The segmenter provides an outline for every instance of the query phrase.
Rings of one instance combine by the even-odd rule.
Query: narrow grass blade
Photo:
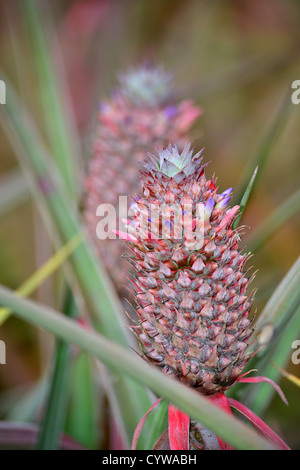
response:
[[[293,374],[289,373],[285,370],[278,366],[277,364],[273,363],[272,364],[280,373],[283,376],[298,387],[300,388],[300,378],[299,378]]]
[[[168,425],[168,409],[169,403],[165,400],[161,400],[156,409],[152,413],[153,417],[153,421],[150,429],[145,437],[145,450],[151,450],[163,432],[167,429]],[[142,434],[143,436],[143,431]]]
[[[233,224],[233,229],[236,229],[239,223],[243,213],[252,191],[256,177],[258,169],[258,167],[256,167],[254,172],[243,196],[239,205],[239,213]]]
[[[90,358],[85,352],[79,352],[72,368],[72,378],[70,402],[69,406],[68,417],[66,425],[66,432],[85,447],[88,449],[96,449],[98,438],[98,411],[97,397],[94,378]]]
[[[252,232],[251,236],[249,237],[247,245],[252,252],[257,252],[270,237],[277,232],[279,228],[280,228],[300,210],[300,190],[298,190],[293,194],[269,215],[256,230]]]
[[[274,145],[283,129],[293,105],[292,105],[290,97],[290,91],[289,89],[283,98],[272,124],[262,142],[257,154],[251,159],[246,167],[244,172],[241,177],[235,199],[235,203],[239,204],[247,190],[248,183],[255,170],[258,166],[258,172],[252,186],[252,193],[260,178],[266,164],[272,153]]]
[[[70,360],[71,346],[67,343],[59,340],[55,349],[55,361],[48,398],[44,418],[41,424],[41,429],[38,441],[37,449],[42,450],[56,450],[59,446],[60,436],[64,428],[67,404],[69,395],[70,380]],[[65,303],[64,314],[70,318],[75,318],[78,314],[78,310],[73,297],[72,292],[68,289]]]
[[[67,91],[63,85],[62,79],[57,72],[61,68],[59,63],[54,63],[52,55],[53,51],[50,47],[50,38],[51,40],[51,47],[57,45],[55,41],[55,32],[51,30],[51,9],[48,5],[46,18],[41,3],[35,0],[25,0],[21,2],[21,10],[26,23],[29,35],[31,39],[32,53],[35,60],[38,78],[38,91],[40,95],[43,106],[45,123],[48,136],[48,140],[51,153],[54,157],[67,189],[71,195],[75,196],[78,187],[79,167],[79,158],[78,149],[80,148],[75,128],[72,122],[70,106],[66,99],[68,95]],[[77,145],[73,144],[77,141]]]
[[[82,235],[78,234],[71,240],[62,248],[51,257],[47,262],[27,279],[15,292],[18,295],[23,297],[31,295],[34,290],[36,289],[49,277],[66,261],[83,240]],[[8,309],[0,308],[0,327],[12,312]]]
[[[66,403],[68,398],[67,391],[69,374],[68,374],[70,354],[70,345],[64,342],[60,341],[56,344],[55,357],[55,367],[52,379],[49,396],[47,402],[46,414],[41,425],[41,430],[37,446],[37,450],[56,450],[58,446],[60,434],[64,424]]]
[[[169,400],[189,415],[238,449],[275,449],[274,445],[269,442],[251,429],[244,423],[222,411],[203,396],[197,392],[149,365],[138,356],[103,336],[83,328],[72,320],[65,317],[53,309],[27,299],[22,299],[16,296],[8,288],[0,287],[0,303],[14,310],[18,316],[24,320],[44,329],[65,341],[74,343],[84,350],[95,356],[107,366],[120,374],[125,374],[149,387],[157,394]]]

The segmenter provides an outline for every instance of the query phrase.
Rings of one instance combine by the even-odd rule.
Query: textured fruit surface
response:
[[[140,190],[140,162],[144,161],[148,151],[156,151],[158,147],[167,145],[171,142],[178,142],[179,148],[183,148],[187,138],[187,133],[200,113],[200,109],[189,100],[181,101],[175,98],[171,76],[158,67],[141,66],[128,72],[120,77],[120,86],[113,94],[111,99],[101,103],[98,118],[99,122],[93,152],[93,157],[90,162],[85,186],[84,216],[89,232],[97,247],[100,255],[104,260],[109,273],[119,291],[128,283],[127,266],[123,263],[122,256],[124,249],[124,244],[117,239],[99,240],[96,235],[96,226],[100,219],[96,215],[96,209],[101,204],[112,204],[116,209],[117,221],[118,217],[119,196],[131,196]]]
[[[132,240],[127,242],[132,251],[128,258],[133,268],[133,281],[139,321],[133,329],[140,341],[144,355],[152,363],[162,368],[165,373],[174,375],[182,381],[206,394],[213,394],[227,389],[234,384],[249,358],[246,348],[252,332],[251,321],[248,317],[254,294],[247,295],[246,290],[250,281],[246,276],[245,264],[249,255],[241,252],[239,248],[239,233],[231,228],[239,207],[228,208],[231,188],[219,195],[214,178],[206,179],[201,153],[194,154],[188,144],[182,152],[171,146],[160,150],[158,156],[151,155],[142,177],[143,196],[137,199],[132,209],[134,214],[127,227]],[[179,215],[185,213],[187,208],[191,208],[191,217],[188,224]],[[202,226],[201,237],[197,231]],[[163,221],[167,213],[169,218]],[[148,229],[144,220],[148,220]]]

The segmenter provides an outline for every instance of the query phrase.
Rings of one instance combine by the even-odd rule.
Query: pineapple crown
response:
[[[165,72],[161,66],[153,66],[148,64],[138,66],[129,70],[126,74],[122,74],[119,76],[119,80],[121,88],[121,92],[123,96],[138,107],[143,106],[155,107],[163,105],[169,102],[173,95],[171,83],[172,79],[172,75]]]
[[[176,145],[172,146],[171,144],[167,147],[158,150],[158,156],[148,153],[150,161],[144,163],[145,168],[150,172],[155,174],[160,173],[170,178],[172,178],[178,183],[192,175],[198,172],[198,170],[202,171],[203,167],[201,154],[202,156],[203,149],[198,152],[199,153],[194,154],[194,148],[191,148],[191,143],[186,143],[181,153]]]

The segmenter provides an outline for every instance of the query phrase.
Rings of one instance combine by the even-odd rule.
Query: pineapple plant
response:
[[[249,315],[255,292],[246,293],[253,276],[247,276],[246,264],[249,254],[244,254],[239,247],[239,230],[233,230],[233,223],[238,214],[239,206],[228,208],[232,187],[219,194],[214,177],[207,179],[201,151],[195,154],[188,143],[181,152],[176,145],[159,150],[158,156],[150,154],[142,175],[143,196],[136,198],[131,219],[127,221],[127,232],[118,232],[119,236],[127,241],[131,253],[126,257],[133,267],[132,284],[137,306],[138,321],[132,328],[140,343],[144,358],[167,374],[172,376],[210,398],[216,404],[231,414],[230,405],[250,418],[250,411],[234,400],[226,398],[224,392],[238,382],[271,381],[263,377],[246,377],[242,372],[251,355],[247,347],[252,333],[251,325],[253,320]],[[169,412],[169,448],[186,450],[189,442],[190,423],[188,418],[170,403]],[[283,447],[284,443],[258,418],[251,415],[252,422]],[[226,443],[219,442],[220,449],[228,449]]]
[[[113,93],[111,99],[101,103],[98,118],[99,123],[93,149],[93,156],[90,161],[85,186],[84,209],[84,219],[90,235],[95,242],[98,253],[105,263],[107,269],[119,292],[122,292],[124,286],[127,282],[126,269],[121,258],[123,247],[119,240],[98,240],[96,233],[96,227],[99,219],[96,215],[96,209],[101,204],[111,204],[116,208],[118,221],[119,196],[130,196],[139,190],[139,182],[138,163],[143,160],[146,150],[156,151],[157,147],[167,145],[173,141],[178,142],[179,148],[183,148],[187,134],[202,111],[189,100],[181,101],[177,98],[171,75],[165,72],[162,68],[149,65],[143,65],[132,69],[119,77],[119,86]]]
[[[250,279],[246,277],[245,266],[248,256],[238,250],[239,234],[231,228],[239,206],[227,210],[231,189],[218,195],[215,179],[206,179],[200,151],[194,155],[188,144],[181,154],[175,146],[160,150],[158,158],[152,156],[152,161],[145,164],[147,171],[143,173],[142,180],[144,196],[136,201],[134,219],[128,225],[128,232],[134,241],[129,242],[133,254],[127,258],[135,268],[134,286],[140,320],[139,327],[135,329],[142,345],[144,354],[148,360],[162,368],[165,373],[174,375],[180,380],[198,389],[205,394],[213,394],[230,388],[239,376],[249,357],[246,348],[252,332],[249,316],[253,295],[245,295]],[[151,239],[146,239],[142,222],[145,212],[150,214],[152,207],[160,207],[164,204],[165,212],[169,207],[170,219],[170,239],[163,238],[161,220],[151,220],[154,230],[150,232]],[[176,210],[192,205],[191,217],[192,222],[181,238],[177,237],[178,227],[175,223]],[[204,207],[204,223],[203,244],[196,237],[197,216],[196,207],[199,203]],[[180,222],[184,225],[184,216]]]

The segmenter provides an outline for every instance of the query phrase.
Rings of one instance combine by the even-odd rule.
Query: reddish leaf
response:
[[[218,232],[223,229],[226,225],[228,225],[236,214],[240,207],[241,206],[237,205],[235,206],[229,210],[229,211],[223,218],[216,230]]]
[[[161,398],[159,398],[151,407],[148,411],[143,417],[138,424],[135,430],[132,442],[132,445],[131,450],[136,450],[136,447],[140,436],[147,417],[152,410],[154,409],[156,405],[160,402]]]
[[[231,398],[228,398],[229,405],[237,410],[258,430],[266,437],[277,445],[284,450],[291,450],[280,437],[265,423],[261,419],[245,406],[239,402]]]
[[[278,384],[277,384],[270,379],[266,377],[262,376],[257,376],[259,377],[241,377],[236,381],[239,383],[260,383],[264,382],[269,384],[272,385],[277,392],[278,393],[285,404],[288,405],[288,402],[284,394]]]
[[[169,430],[169,434],[170,450],[189,450],[189,430],[190,420],[189,416],[175,407],[174,405],[170,404],[168,410],[169,424],[168,428]]]
[[[257,372],[259,370],[257,369],[251,369],[249,370],[241,375],[240,374],[238,381],[241,377],[242,378],[248,375],[253,372]]]
[[[225,411],[226,412],[231,415],[232,413],[229,405],[228,400],[224,393],[218,393],[209,397],[214,404]],[[217,437],[220,447],[221,450],[234,450],[232,446],[223,441],[217,436]]]

